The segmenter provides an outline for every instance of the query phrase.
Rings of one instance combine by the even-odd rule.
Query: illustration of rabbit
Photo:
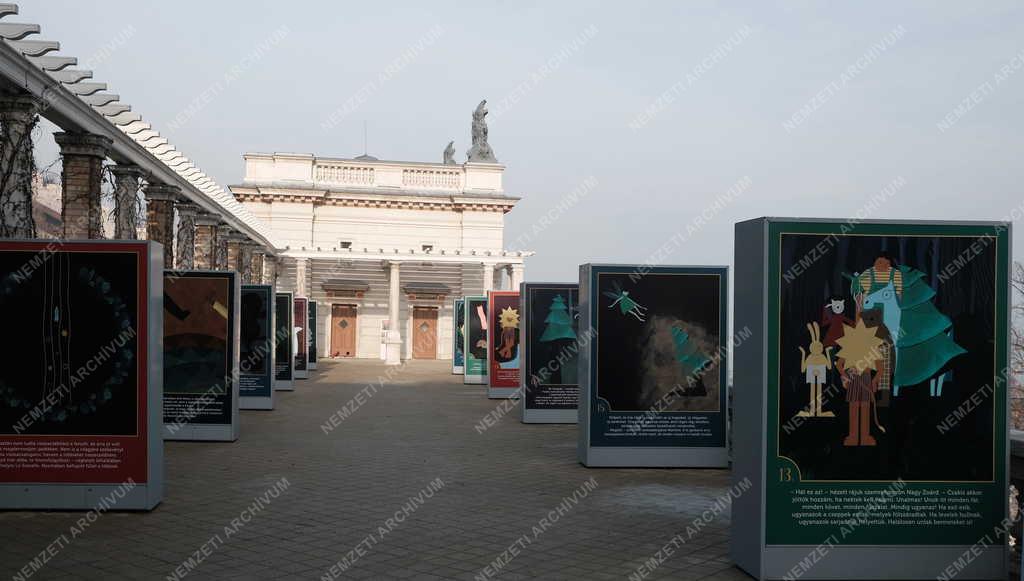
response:
[[[810,335],[811,341],[808,347],[809,355],[803,347],[799,347],[801,354],[801,372],[805,374],[806,381],[810,387],[809,403],[807,407],[796,414],[801,417],[836,417],[832,411],[822,411],[822,387],[826,380],[826,370],[832,369],[831,354],[831,346],[825,349],[820,339],[820,329],[817,322],[806,324]]]

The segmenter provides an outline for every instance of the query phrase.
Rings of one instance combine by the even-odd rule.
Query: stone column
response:
[[[180,194],[180,188],[175,185],[168,185],[156,183],[150,183],[144,190],[147,203],[147,238],[162,244],[164,248],[164,267],[168,269],[173,268],[174,261],[173,244],[174,204]]]
[[[11,96],[0,98],[0,138],[3,144],[0,150],[0,170],[3,176],[3,185],[0,191],[0,238],[33,238],[37,236],[33,213],[33,189],[32,185],[34,170],[32,131],[38,120],[37,113],[38,101],[28,96]]]
[[[301,258],[296,259],[296,290],[295,297],[308,297],[307,278],[309,263],[309,259]]]
[[[510,290],[518,291],[520,287],[520,283],[523,281],[524,265],[520,263],[521,264],[512,264],[508,266],[508,273],[510,281]]]
[[[485,295],[489,290],[494,290],[494,265],[484,263],[482,264],[483,272],[483,291]]]
[[[401,363],[401,353],[402,341],[399,327],[400,293],[400,268],[398,262],[390,262],[389,267],[389,278],[388,315],[389,319],[388,330],[386,334],[386,365],[397,365]]]
[[[204,211],[198,211],[195,221],[196,225],[194,252],[194,263],[196,269],[211,270],[215,269],[215,260],[217,237],[217,225],[220,218],[215,214]]]
[[[62,218],[65,238],[82,238],[97,239],[102,238],[101,191],[103,162],[112,143],[111,139],[103,136],[81,133],[58,132],[53,136],[61,151],[63,168],[62,177]]]
[[[242,241],[239,247],[238,270],[241,283],[248,284],[252,282],[252,261],[254,244],[248,241]]]
[[[217,270],[231,270],[228,249],[230,239],[232,235],[233,229],[225,224],[221,223],[216,226],[216,236],[214,254],[214,264],[213,268]]]
[[[118,164],[110,167],[114,178],[114,203],[114,220],[115,224],[114,239],[120,239],[133,240],[138,239],[138,232],[140,209],[140,203],[138,196],[140,180],[144,175],[143,169],[129,164]]]
[[[179,200],[175,205],[178,217],[178,225],[176,233],[176,259],[175,268],[181,270],[191,270],[195,268],[195,248],[196,226],[196,217],[199,210],[199,206],[187,200]]]

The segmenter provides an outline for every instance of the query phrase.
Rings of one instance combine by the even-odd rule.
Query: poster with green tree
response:
[[[523,418],[524,423],[575,423],[579,392],[577,372],[579,344],[578,331],[578,283],[523,283],[522,296],[524,361],[522,387],[524,401]]]

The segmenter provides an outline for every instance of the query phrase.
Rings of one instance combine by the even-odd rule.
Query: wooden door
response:
[[[413,307],[413,359],[437,359],[437,327],[438,309],[434,307]]]
[[[330,354],[331,358],[343,357],[348,358],[355,357],[356,349],[357,311],[355,305],[342,305],[334,304],[332,306],[331,349]]]

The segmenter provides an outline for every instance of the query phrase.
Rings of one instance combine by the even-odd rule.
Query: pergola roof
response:
[[[39,33],[39,25],[8,22],[0,23],[0,78],[7,86],[29,92],[43,103],[40,113],[66,130],[79,130],[106,136],[113,140],[110,156],[120,163],[130,163],[141,167],[160,182],[180,186],[183,195],[207,210],[221,215],[225,222],[274,253],[279,247],[267,226],[173,146],[116,95],[109,93],[106,83],[89,81],[93,75],[92,71],[69,68],[77,64],[77,58],[51,54],[60,48],[58,41],[24,40],[27,36]],[[0,4],[0,18],[19,13],[17,4]]]

